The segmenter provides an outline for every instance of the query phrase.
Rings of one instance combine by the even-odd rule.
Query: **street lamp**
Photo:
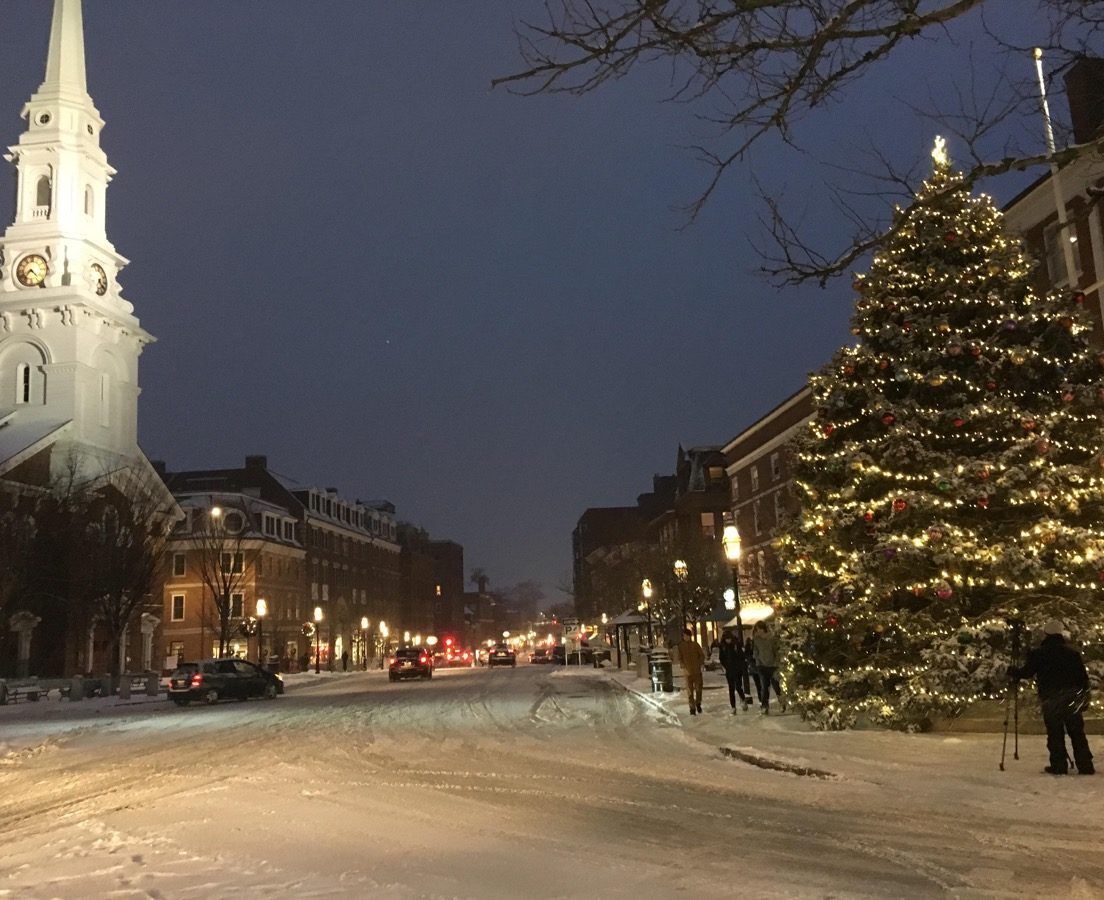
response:
[[[726,558],[730,564],[733,578],[732,593],[732,608],[735,614],[739,647],[742,654],[744,648],[744,638],[742,629],[741,608],[739,589],[739,562],[742,550],[739,532],[732,513],[725,513],[722,537],[722,545]],[[726,607],[727,603],[727,591],[726,593]]]
[[[645,578],[642,581],[641,587],[643,599],[638,606],[638,611],[646,613],[647,625],[648,643],[650,648],[653,642],[651,607],[651,599],[654,593],[653,587],[650,579]]]
[[[321,606],[316,606],[314,610],[316,663],[315,668],[316,675],[320,673],[320,639],[321,625],[323,618],[323,612]]]
[[[258,645],[257,649],[258,659],[258,664],[263,666],[263,621],[267,611],[267,604],[264,598],[258,598],[256,604],[256,614],[258,625]]]
[[[385,622],[381,621],[379,625],[380,645],[380,657],[379,668],[384,668],[384,657],[386,654],[387,644],[390,632],[389,628]]]
[[[683,629],[686,628],[687,622],[685,600],[685,586],[688,576],[688,567],[686,561],[682,559],[676,559],[673,564],[673,570],[678,587],[679,602]]]
[[[367,668],[367,634],[370,624],[370,623],[367,617],[362,617],[360,625],[361,625],[362,637],[362,666],[365,671]]]

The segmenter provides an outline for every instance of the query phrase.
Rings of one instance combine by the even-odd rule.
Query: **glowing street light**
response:
[[[257,660],[259,665],[263,665],[263,622],[264,618],[267,613],[267,604],[264,598],[258,598],[256,602],[256,614],[258,625],[258,631]]]
[[[320,674],[320,640],[321,624],[323,620],[323,612],[321,606],[316,606],[314,610],[316,663],[315,670],[316,674]]]

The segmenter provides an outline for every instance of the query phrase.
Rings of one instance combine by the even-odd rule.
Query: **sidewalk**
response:
[[[721,671],[705,672],[702,713],[690,717],[681,670],[674,666],[675,692],[652,692],[650,680],[638,677],[635,671],[604,667],[591,672],[613,681],[665,714],[665,718],[706,752],[719,753],[740,765],[786,773],[801,783],[844,780],[881,783],[910,791],[912,782],[928,784],[933,778],[947,785],[947,803],[956,802],[954,785],[969,781],[1024,784],[1024,775],[1034,787],[1047,760],[1044,734],[1026,734],[1024,729],[1025,707],[1034,704],[1034,697],[1021,693],[1021,726],[1018,743],[1020,760],[1014,760],[1015,736],[1009,732],[1004,772],[999,770],[1003,735],[1003,717],[995,731],[912,734],[878,728],[828,732],[814,730],[795,713],[780,714],[772,696],[771,714],[763,716],[755,705],[745,714],[737,699],[738,711],[734,716],[729,705],[725,678]],[[1087,779],[1069,779],[1070,785],[1104,796],[1104,776]],[[1104,754],[1099,738],[1090,738],[1090,745]]]

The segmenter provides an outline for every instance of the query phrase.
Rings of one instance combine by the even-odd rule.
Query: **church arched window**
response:
[[[26,404],[30,403],[31,397],[31,367],[26,363],[20,363],[16,368],[16,396],[15,400],[16,404]]]
[[[47,207],[51,205],[52,191],[51,178],[47,175],[43,175],[38,178],[36,189],[36,205],[40,207]]]
[[[86,185],[84,193],[84,211],[85,215],[91,217],[94,213],[94,195],[92,187],[90,185]]]
[[[111,392],[110,375],[106,373],[102,373],[100,377],[100,424],[105,427],[110,425],[110,396]]]

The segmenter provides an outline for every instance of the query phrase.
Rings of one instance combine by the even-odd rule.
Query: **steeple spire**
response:
[[[54,0],[53,14],[45,76],[40,92],[55,91],[62,93],[72,93],[87,94],[87,88],[81,0]]]

